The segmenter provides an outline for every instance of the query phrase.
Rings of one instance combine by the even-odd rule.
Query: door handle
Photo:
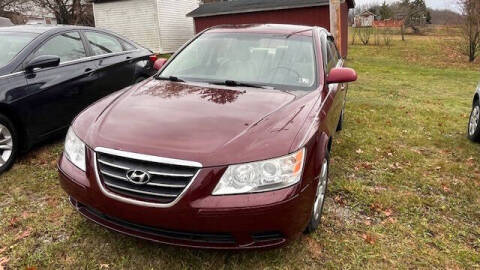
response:
[[[84,74],[88,76],[92,76],[92,75],[95,71],[95,69],[91,68],[87,68],[84,70]]]

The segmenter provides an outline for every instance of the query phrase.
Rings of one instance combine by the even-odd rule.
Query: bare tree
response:
[[[0,12],[2,12],[9,8],[13,7],[18,1],[19,3],[19,0],[0,0]]]
[[[94,24],[92,5],[91,4],[81,0],[32,0],[39,6],[45,8],[52,12],[55,16],[58,24],[83,25],[93,26]]]
[[[365,46],[369,44],[372,33],[373,35],[374,29],[371,27],[358,27],[358,35],[363,45],[365,45]]]
[[[463,18],[463,22],[461,26],[462,32],[462,46],[461,44],[462,52],[469,57],[469,61],[472,62],[476,59],[480,50],[480,0],[458,0],[462,11]]]

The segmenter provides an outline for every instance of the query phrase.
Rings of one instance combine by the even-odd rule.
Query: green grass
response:
[[[332,175],[323,223],[316,234],[302,237],[291,245],[281,249],[249,252],[225,252],[188,249],[159,245],[111,232],[84,219],[70,207],[65,194],[58,184],[55,163],[62,149],[61,142],[44,145],[23,156],[11,171],[1,176],[0,203],[0,264],[9,269],[30,267],[45,268],[127,269],[131,268],[152,269],[233,269],[293,269],[318,268],[372,269],[387,268],[438,268],[465,269],[480,268],[480,145],[471,143],[466,138],[466,129],[473,91],[479,79],[478,63],[468,64],[464,58],[445,46],[445,37],[428,35],[422,37],[408,36],[406,42],[400,42],[396,36],[392,47],[350,46],[348,65],[356,69],[360,79],[350,86],[344,131],[338,134],[334,140],[331,169]]]

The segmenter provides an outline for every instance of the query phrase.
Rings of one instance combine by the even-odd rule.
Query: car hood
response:
[[[74,126],[75,131],[91,148],[102,147],[125,151],[198,162],[205,166],[217,166],[265,159],[288,154],[293,141],[311,106],[311,98],[302,102],[298,95],[276,90],[246,88],[212,87],[206,84],[190,84],[149,79],[123,92],[115,94],[99,102],[80,115]]]

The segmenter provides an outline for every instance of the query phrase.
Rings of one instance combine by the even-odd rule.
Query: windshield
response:
[[[0,68],[5,66],[30,42],[37,36],[37,34],[29,33],[7,32],[0,32]]]
[[[289,90],[313,90],[316,85],[315,57],[312,37],[300,35],[228,33],[206,33],[199,37],[176,56],[160,75],[162,77],[168,77],[172,76],[186,80],[208,82],[219,82],[232,81],[272,87]]]

